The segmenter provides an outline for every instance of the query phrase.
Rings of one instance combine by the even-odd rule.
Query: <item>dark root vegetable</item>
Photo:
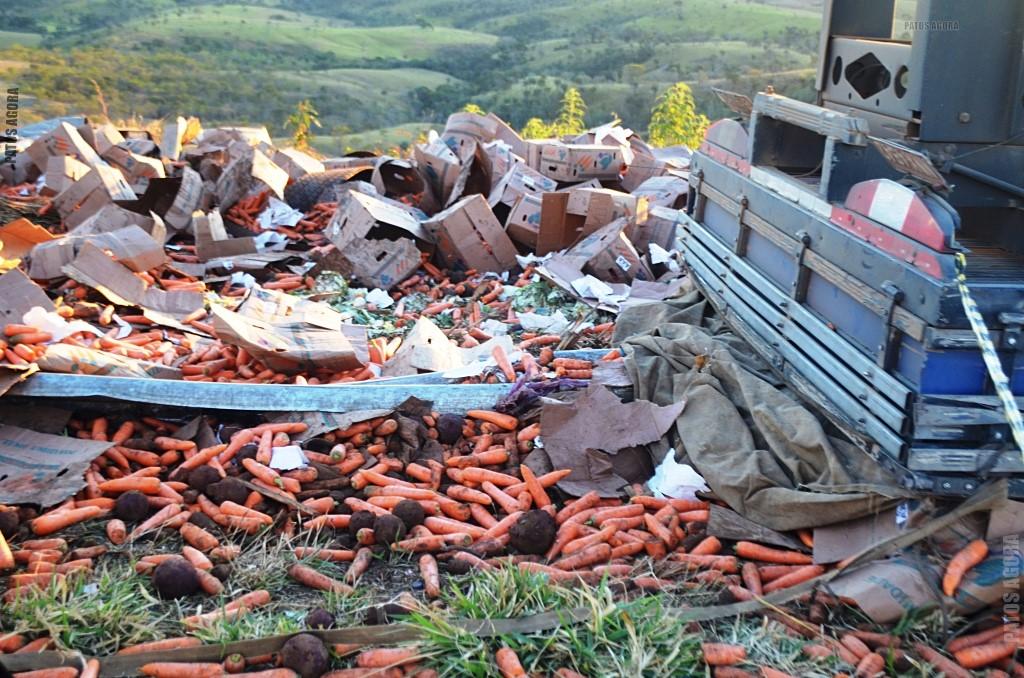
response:
[[[400,519],[404,524],[407,530],[423,523],[425,516],[424,508],[416,501],[407,499],[398,503],[392,511],[392,515]]]
[[[236,460],[238,465],[241,466],[243,460],[247,458],[255,458],[258,452],[258,445],[251,443],[242,447],[236,455]]]
[[[193,512],[189,519],[189,522],[198,526],[208,531],[219,529],[218,525],[210,517],[203,513],[199,512]]]
[[[366,511],[358,511],[351,514],[349,526],[349,533],[354,536],[362,529],[367,528],[373,528],[376,517],[372,512]]]
[[[214,503],[220,504],[226,501],[231,501],[239,504],[243,504],[247,498],[250,490],[238,480],[234,478],[226,478],[208,486],[205,493]]]
[[[175,558],[160,563],[156,568],[153,575],[153,584],[159,596],[164,599],[177,599],[196,593],[200,586],[199,578],[193,565],[183,558]]]
[[[556,521],[544,510],[532,510],[527,512],[512,525],[509,531],[510,545],[521,553],[530,554],[544,554],[550,547],[554,540],[557,529]]]
[[[459,415],[447,413],[440,415],[436,423],[436,428],[438,432],[438,442],[450,445],[455,443],[462,437],[462,433],[464,422],[464,418]]]
[[[209,485],[220,481],[220,475],[213,467],[206,465],[202,465],[192,470],[188,476],[188,483],[191,488],[205,493]]]
[[[334,616],[329,612],[322,608],[316,608],[307,614],[305,621],[306,628],[311,629],[324,629],[333,628],[335,621]]]
[[[290,638],[281,649],[280,654],[281,663],[284,667],[292,669],[302,678],[318,678],[328,670],[330,661],[328,650],[319,638],[311,634],[303,633]]]
[[[389,545],[401,539],[404,535],[406,530],[404,522],[400,518],[389,514],[376,517],[373,526],[374,535],[376,540],[379,544]]]
[[[222,582],[226,582],[230,576],[232,571],[231,565],[224,563],[216,565],[209,571],[212,575]]]
[[[9,509],[5,510],[0,510],[0,532],[4,537],[11,538],[17,533],[20,522],[19,518],[18,511],[14,509]]]
[[[150,509],[148,501],[145,495],[137,491],[129,491],[119,496],[116,501],[114,509],[114,516],[120,519],[127,523],[135,523],[144,520],[149,513]]]

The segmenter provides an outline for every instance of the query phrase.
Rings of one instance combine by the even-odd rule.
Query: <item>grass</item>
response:
[[[33,595],[22,598],[4,607],[1,619],[5,628],[18,633],[46,634],[56,639],[59,647],[80,651],[92,655],[110,654],[124,646],[157,639],[166,635],[176,635],[177,622],[168,606],[157,599],[127,561],[113,561],[102,564],[91,576],[77,576],[70,578],[62,585],[54,585]]]
[[[563,666],[588,676],[695,676],[700,672],[699,637],[687,632],[684,623],[667,614],[663,598],[649,596],[625,601],[617,600],[609,586],[571,588],[551,586],[543,576],[522,573],[514,569],[501,569],[465,577],[445,591],[440,609],[425,608],[413,614],[408,622],[424,632],[427,639],[420,643],[425,661],[443,676],[499,676],[493,657],[499,647],[508,646],[515,650],[527,672],[549,674]],[[458,618],[485,618],[522,616],[552,611],[563,611],[580,607],[588,609],[593,616],[589,622],[550,630],[485,638],[462,629],[453,622]]]
[[[375,150],[383,152],[396,147],[405,148],[416,142],[419,138],[432,128],[440,131],[444,124],[425,122],[411,122],[389,127],[336,136],[316,135],[311,139],[311,145],[322,153],[330,155],[341,154],[355,150]]]
[[[140,45],[150,38],[173,38],[177,36],[218,39],[230,34],[232,40],[253,44],[297,46],[329,53],[341,58],[365,61],[376,59],[414,60],[427,57],[444,47],[460,45],[489,45],[498,41],[495,36],[469,31],[446,28],[426,29],[414,26],[356,27],[345,22],[272,7],[233,4],[212,6],[203,5],[162,14],[154,18],[129,22],[120,30]]]

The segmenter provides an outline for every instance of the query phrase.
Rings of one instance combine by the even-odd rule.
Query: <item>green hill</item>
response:
[[[577,85],[588,102],[588,121],[596,123],[618,113],[630,127],[644,131],[654,98],[674,81],[690,81],[700,106],[713,117],[724,112],[709,90],[710,83],[748,92],[769,83],[795,96],[809,96],[820,20],[820,0],[520,0],[385,0],[368,3],[339,3],[334,0],[254,0],[225,4],[208,0],[153,0],[142,4],[118,0],[37,0],[32,7],[8,5],[0,10],[0,21],[10,32],[0,33],[0,81],[18,85],[29,101],[21,115],[24,121],[70,112],[101,113],[98,86],[112,118],[198,115],[207,123],[240,122],[268,124],[275,135],[284,134],[283,121],[299,100],[310,98],[321,114],[323,145],[333,152],[353,141],[404,142],[391,131],[443,122],[445,115],[472,101],[520,126],[531,116],[551,117],[566,86]]]

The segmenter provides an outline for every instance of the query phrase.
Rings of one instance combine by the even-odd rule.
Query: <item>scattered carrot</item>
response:
[[[954,555],[947,566],[942,582],[943,593],[947,596],[952,596],[960,584],[963,578],[968,571],[983,561],[988,556],[988,544],[983,540],[978,539],[971,542]]]

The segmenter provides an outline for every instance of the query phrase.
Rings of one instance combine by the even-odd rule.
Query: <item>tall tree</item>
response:
[[[585,121],[586,105],[578,89],[570,86],[566,91],[562,99],[560,111],[553,125],[554,131],[558,135],[580,134],[586,130]]]
[[[662,147],[682,144],[692,148],[699,147],[709,123],[708,117],[696,111],[696,105],[690,88],[686,83],[678,82],[663,93],[658,99],[651,113],[651,119],[648,132],[648,138],[652,145]]]

